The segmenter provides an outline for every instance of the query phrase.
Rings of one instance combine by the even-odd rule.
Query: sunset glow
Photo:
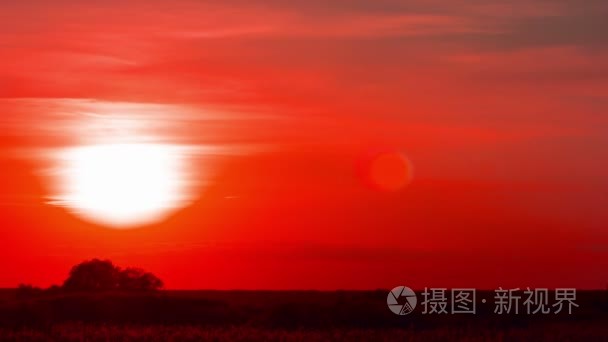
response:
[[[22,282],[45,286],[58,283],[73,264],[92,258],[108,258],[120,265],[141,267],[161,277],[169,289],[375,289],[406,285],[414,289],[427,287],[556,287],[605,288],[608,278],[608,212],[605,207],[608,190],[608,3],[604,0],[453,0],[259,1],[157,0],[135,1],[18,0],[2,2],[0,12],[0,244],[1,287],[13,287]]]

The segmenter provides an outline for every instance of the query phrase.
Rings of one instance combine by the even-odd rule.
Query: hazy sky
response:
[[[87,258],[101,257],[155,271],[172,288],[391,288],[397,285],[493,287],[501,286],[604,287],[608,280],[608,215],[604,208],[608,192],[608,34],[608,3],[599,0],[431,1],[354,0],[350,1],[93,1],[10,1],[0,5],[0,244],[0,287],[26,282],[42,285],[59,282],[73,264]],[[54,184],[45,174],[53,150],[90,143],[113,136],[143,136],[154,141],[193,147],[198,200],[163,223],[135,230],[114,230],[83,221],[66,210],[46,203]],[[368,185],[368,156],[383,152],[398,152],[407,157],[413,167],[412,182],[398,192],[383,192]]]

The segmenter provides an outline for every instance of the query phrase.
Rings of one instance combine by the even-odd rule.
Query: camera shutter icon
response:
[[[404,286],[399,286],[394,288],[388,293],[387,300],[387,305],[390,310],[394,313],[398,315],[406,315],[414,311],[417,304],[417,297],[414,291],[408,287]]]

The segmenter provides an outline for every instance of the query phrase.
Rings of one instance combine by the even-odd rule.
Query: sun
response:
[[[184,166],[180,157],[180,153],[175,146],[159,144],[101,144],[66,149],[60,156],[61,162],[58,171],[60,178],[59,194],[55,198],[55,203],[67,207],[72,211],[85,218],[106,225],[116,227],[127,227],[148,224],[162,219],[171,212],[183,206],[186,200]]]

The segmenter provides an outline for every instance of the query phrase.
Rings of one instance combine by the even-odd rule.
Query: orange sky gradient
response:
[[[348,1],[129,1],[90,2],[26,0],[0,4],[0,288],[26,283],[44,286],[62,282],[73,264],[92,257],[108,258],[120,265],[141,267],[158,275],[171,289],[375,289],[406,285],[410,287],[557,287],[604,288],[608,282],[608,211],[604,210],[608,192],[608,39],[608,4],[604,1],[545,0],[485,1],[360,0]],[[112,229],[83,219],[63,207],[48,204],[54,185],[47,173],[50,151],[136,134],[152,141],[190,146],[194,201],[160,222],[136,229]],[[121,129],[105,125],[119,120]]]

